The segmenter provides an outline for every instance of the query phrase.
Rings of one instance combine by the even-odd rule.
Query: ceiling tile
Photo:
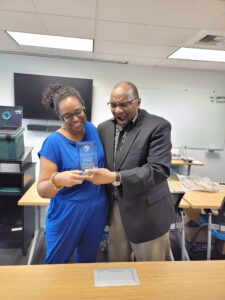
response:
[[[199,32],[199,30],[189,29],[174,28],[170,27],[153,26],[149,26],[148,30],[145,33],[142,39],[142,43],[145,44],[174,46],[178,46],[190,39],[194,35]]]
[[[98,19],[115,21],[133,23],[146,24],[150,24],[154,15],[160,6],[163,0],[139,0],[137,5],[137,0],[98,0],[97,13]]]
[[[31,13],[14,12],[8,11],[0,11],[0,29],[4,30],[19,31],[25,32],[40,33],[46,33],[46,31],[43,25],[39,16],[35,14]]]
[[[41,15],[41,18],[45,27],[47,30],[48,34],[57,35],[67,36],[71,37],[92,38],[94,38],[95,23],[94,20],[90,19],[79,18],[65,17],[59,16],[45,15]]]
[[[89,18],[95,18],[95,14],[96,0],[65,0],[61,1],[49,0],[48,1],[44,0],[33,0],[39,12],[48,14],[66,16],[82,17]]]
[[[211,22],[217,18],[225,12],[225,1],[205,0],[166,0],[161,6],[158,12],[155,16],[152,24],[155,25],[169,26],[178,27],[199,29]]]
[[[84,59],[97,59],[111,61],[124,61],[128,60],[130,64],[152,66],[163,66],[194,69],[220,70],[225,72],[225,63],[217,63],[174,60],[163,58],[180,46],[190,46],[204,33],[225,35],[225,1],[217,0],[122,0],[66,0],[62,2],[53,0],[0,0],[0,51],[35,53],[42,55],[58,56],[68,58],[72,57]],[[19,47],[3,30],[19,31],[88,38],[95,38],[95,53],[32,47]]]
[[[125,43],[119,42],[121,43],[106,41],[95,40],[95,45],[94,50],[97,54],[99,51],[99,53],[124,54],[129,54],[136,45],[136,44],[129,43]]]
[[[96,33],[96,39],[110,41],[133,42],[138,42],[141,38],[143,34],[147,27],[148,26],[126,23],[121,23],[111,22],[99,21],[97,22]]]
[[[225,14],[222,14],[222,15],[218,17],[214,20],[208,23],[207,25],[207,29],[209,30],[213,30],[224,31],[225,34]]]
[[[163,58],[165,58],[176,50],[176,47],[157,46],[145,45],[138,45],[131,53],[132,55],[144,57]]]
[[[1,0],[0,3],[0,9],[7,10],[21,11],[28,12],[36,12],[36,8],[32,0],[9,0]]]

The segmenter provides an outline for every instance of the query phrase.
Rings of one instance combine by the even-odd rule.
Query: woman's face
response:
[[[86,119],[85,109],[80,102],[75,96],[70,96],[60,101],[59,106],[59,115],[61,119],[64,123],[64,128],[68,130],[70,132],[74,134],[78,134],[83,132],[84,126]]]

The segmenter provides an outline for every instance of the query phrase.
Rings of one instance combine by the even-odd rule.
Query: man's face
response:
[[[138,112],[138,109],[140,105],[140,100],[139,98],[132,95],[130,87],[126,85],[121,85],[113,90],[111,94],[111,98],[109,104],[111,111],[117,122],[117,124],[123,128],[131,121],[135,118]]]

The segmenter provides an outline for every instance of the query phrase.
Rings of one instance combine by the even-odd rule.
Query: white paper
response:
[[[94,274],[95,284],[96,287],[109,286],[123,286],[136,285],[140,285],[140,282],[135,268],[113,268],[109,269],[98,269],[94,270]]]
[[[182,184],[186,190],[196,190],[210,192],[222,192],[223,190],[222,186],[219,183],[211,181],[210,179],[206,177],[202,178],[198,176],[186,176],[178,174],[177,175],[177,176]]]

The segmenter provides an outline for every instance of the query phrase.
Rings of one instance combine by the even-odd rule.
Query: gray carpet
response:
[[[22,255],[22,251],[20,248],[16,249],[0,248],[0,265],[26,265],[28,260],[30,249],[30,247],[29,247],[27,255],[25,256]],[[43,264],[46,249],[45,246],[45,238],[44,233],[43,231],[40,235],[36,250],[33,257],[32,264]],[[103,252],[100,246],[100,248],[97,257],[97,261],[100,262],[106,262],[107,260],[107,253],[104,248]],[[73,263],[73,259],[71,259],[70,262]]]
[[[29,248],[26,256],[22,256],[22,250],[19,248],[14,248],[16,249],[10,248],[3,248],[1,244],[0,249],[0,265],[26,265],[28,260],[30,250],[30,246]],[[40,235],[35,254],[33,258],[32,264],[42,264],[45,256],[45,240],[43,230]],[[41,227],[44,228],[46,211],[47,211],[47,207],[41,207]]]
[[[27,255],[25,256],[22,255],[22,250],[19,248],[3,248],[4,246],[4,241],[0,241],[1,242],[0,247],[0,266],[7,265],[26,265],[28,260],[28,259],[31,246],[30,244]],[[40,234],[36,250],[33,257],[32,264],[43,264],[46,249],[45,244],[45,240],[44,231],[42,230]],[[45,216],[47,211],[47,207],[41,207],[41,227],[44,228],[45,222]],[[97,261],[106,261],[107,259],[107,254],[100,249],[97,257]],[[70,262],[73,262],[72,258]],[[3,247],[2,245],[3,242]]]
[[[22,255],[22,250],[19,248],[1,248],[0,251],[0,265],[26,265],[27,263],[30,250],[30,247],[29,247],[27,255],[25,256]],[[45,244],[44,235],[45,234],[41,233],[37,247],[33,259],[32,264],[42,264],[45,254]]]

